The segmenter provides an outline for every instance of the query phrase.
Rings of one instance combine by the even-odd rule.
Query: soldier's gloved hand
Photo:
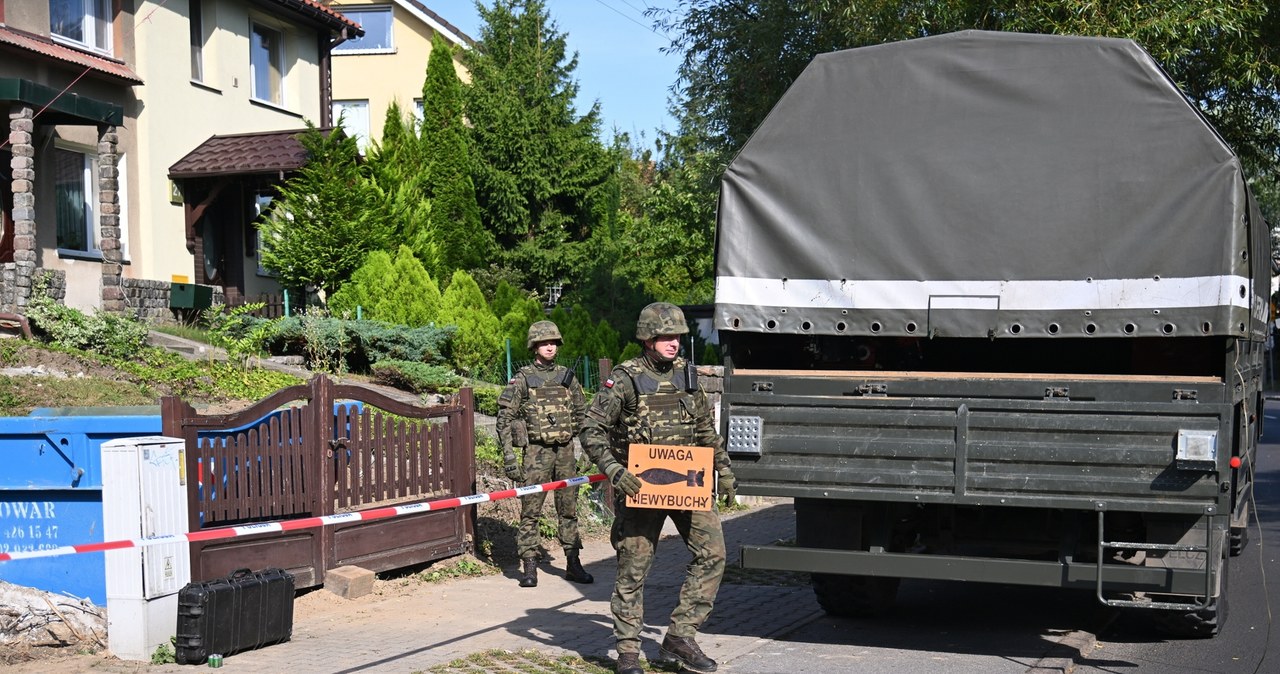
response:
[[[520,466],[514,453],[507,452],[504,456],[504,471],[507,477],[512,480],[518,482],[523,481],[523,474]]]
[[[606,474],[614,488],[619,490],[628,496],[634,496],[639,493],[641,486],[640,480],[634,475],[625,469],[624,465],[615,463],[606,470]]]
[[[718,485],[719,491],[724,507],[730,507],[736,503],[736,478],[729,467],[725,467],[720,470],[718,474]]]

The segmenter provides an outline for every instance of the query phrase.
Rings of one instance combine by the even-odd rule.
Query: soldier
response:
[[[635,335],[644,347],[644,355],[616,366],[589,408],[580,437],[582,446],[616,488],[615,519],[610,537],[618,557],[616,583],[611,602],[618,653],[616,674],[639,674],[640,635],[643,625],[643,588],[665,519],[670,515],[693,557],[660,651],[660,658],[694,672],[714,672],[718,664],[702,652],[694,637],[711,611],[723,574],[727,552],[718,514],[709,511],[665,510],[626,507],[625,496],[639,493],[641,482],[627,468],[630,443],[712,446],[720,493],[728,504],[734,500],[735,481],[727,453],[715,426],[704,391],[686,373],[684,359],[679,358],[680,336],[689,332],[681,309],[668,303],[653,303],[639,313]]]
[[[571,441],[581,427],[585,406],[585,396],[572,371],[553,362],[563,338],[552,321],[538,321],[529,327],[526,347],[535,353],[534,364],[520,368],[499,398],[496,429],[503,452],[505,474],[518,484],[537,484],[574,477],[577,473],[576,459]],[[585,584],[594,582],[593,576],[582,567],[579,556],[581,545],[577,525],[577,489],[566,488],[555,491],[559,539],[566,556],[566,580]],[[537,583],[537,563],[540,556],[538,522],[546,497],[546,491],[521,496],[521,516],[517,544],[522,563],[519,587],[535,587]],[[523,468],[517,461],[514,447],[523,447]]]

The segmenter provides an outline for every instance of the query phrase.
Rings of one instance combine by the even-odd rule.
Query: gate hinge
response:
[[[1198,401],[1198,390],[1194,389],[1174,389],[1172,393],[1172,399],[1175,401]]]
[[[1046,387],[1045,390],[1044,399],[1058,399],[1069,400],[1070,396],[1069,387],[1063,386],[1059,387]]]
[[[887,384],[883,383],[865,383],[859,385],[847,395],[873,397],[882,397],[887,396]]]

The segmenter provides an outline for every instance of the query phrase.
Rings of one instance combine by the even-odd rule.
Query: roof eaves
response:
[[[287,9],[314,21],[336,33],[341,33],[345,31],[350,35],[355,37],[364,36],[364,31],[359,25],[339,12],[315,0],[260,0],[260,1]]]
[[[400,5],[450,41],[465,48],[472,48],[476,43],[474,39],[417,0],[394,0]]]

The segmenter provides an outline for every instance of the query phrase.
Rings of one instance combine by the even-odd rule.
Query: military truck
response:
[[[868,615],[891,607],[902,577],[1080,588],[1110,606],[1139,608],[1176,636],[1212,637],[1225,619],[1229,559],[1246,548],[1256,447],[1261,428],[1270,267],[1269,234],[1234,153],[1149,54],[1131,40],[969,31],[818,55],[797,79],[723,173],[718,216],[714,321],[726,355],[721,421],[742,493],[795,498],[796,544],[746,547],[741,562],[748,567],[810,572],[819,603],[833,615]]]

